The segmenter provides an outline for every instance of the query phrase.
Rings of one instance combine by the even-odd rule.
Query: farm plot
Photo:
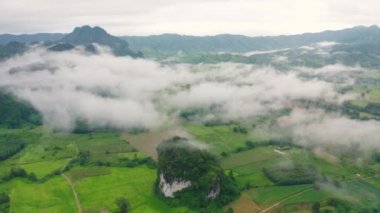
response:
[[[66,182],[61,176],[57,176],[41,184],[37,184],[29,183],[23,180],[15,180],[12,184],[13,186],[10,192],[11,204],[11,212],[31,212],[29,213],[38,212],[38,213],[43,212],[49,213],[56,212],[77,212],[73,195],[69,185]]]
[[[94,132],[96,133],[82,134],[77,134],[70,136],[70,139],[74,141],[77,144],[79,151],[85,152],[89,152],[89,163],[104,162],[109,162],[111,163],[117,161],[120,157],[119,158],[120,153],[128,153],[136,151],[129,143],[121,139],[119,133],[109,132]]]
[[[262,140],[259,136],[252,133],[243,133],[234,131],[234,125],[205,126],[198,124],[188,124],[184,126],[185,130],[194,136],[197,141],[203,142],[209,145],[211,149],[209,150],[213,153],[218,155],[222,152],[231,152],[235,151],[239,147],[245,147],[245,142],[249,139]]]
[[[153,159],[157,159],[157,153],[156,149],[159,144],[163,141],[171,138],[175,136],[178,136],[187,138],[191,139],[192,135],[181,129],[177,128],[171,128],[173,129],[168,129],[152,132],[147,132],[136,134],[123,133],[122,138],[130,143],[131,145],[144,154],[153,158]]]
[[[117,206],[114,202],[116,198],[125,197],[131,205],[131,212],[186,212],[186,208],[171,208],[159,199],[153,192],[153,187],[156,177],[156,170],[147,168],[145,165],[133,168],[109,168],[111,173],[107,173],[99,169],[94,175],[80,178],[76,178],[74,182],[78,195],[80,199],[81,205],[85,212],[98,212],[102,210],[113,212],[117,210]],[[75,174],[81,172],[86,173],[89,171],[86,167],[83,171],[77,170],[67,173],[71,176],[74,176]]]

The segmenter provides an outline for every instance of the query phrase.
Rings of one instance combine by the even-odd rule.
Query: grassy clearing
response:
[[[355,174],[359,173],[365,176],[367,175],[367,171],[361,167],[357,167],[352,163],[348,162],[332,163],[327,159],[323,159],[316,157],[311,153],[306,150],[292,148],[288,153],[291,158],[293,162],[301,162],[305,164],[309,164],[314,166],[319,172],[333,178],[341,180],[353,178],[355,177]]]
[[[345,183],[341,189],[336,190],[336,195],[337,197],[342,196],[342,198],[348,201],[350,201],[350,203],[365,207],[378,207],[380,204],[380,189],[369,183],[365,181],[351,181],[353,182],[349,182]]]
[[[264,206],[268,206],[275,203],[280,201],[292,195],[311,188],[313,186],[309,184],[305,185],[301,185],[285,186],[277,186],[261,187],[252,189],[248,191],[247,192],[247,193],[254,201],[260,205]]]
[[[87,177],[76,181],[74,183],[80,199],[82,207],[86,212],[97,212],[103,209],[107,209],[111,212],[115,211],[117,208],[113,201],[119,197],[125,197],[130,203],[132,212],[186,212],[186,209],[182,208],[171,208],[154,195],[153,190],[153,185],[156,178],[156,170],[150,169],[145,166],[140,166],[133,168],[110,168],[111,172],[110,174]]]
[[[279,155],[278,153],[274,152],[272,147],[258,147],[253,149],[239,153],[235,153],[224,159],[223,158],[222,164],[223,168],[228,169],[232,169],[237,175],[237,182],[239,187],[243,187],[248,184],[252,186],[269,186],[274,184],[270,181],[263,173],[263,168],[270,167],[277,164],[281,161],[286,160],[285,156]]]
[[[240,188],[243,188],[247,186],[248,184],[253,187],[266,186],[271,186],[275,184],[267,178],[262,172],[263,171],[259,171],[259,172],[246,175],[239,175],[236,177],[237,183]]]
[[[75,156],[77,152],[76,145],[71,141],[62,140],[61,138],[53,134],[48,133],[44,135],[41,134],[39,138],[38,138],[32,143],[27,144],[26,148],[25,148],[15,156],[8,160],[7,159],[7,164],[12,165],[24,164],[52,160],[58,160],[70,158]],[[26,135],[20,132],[21,136]]]
[[[135,151],[135,149],[128,143],[120,138],[120,134],[112,132],[94,132],[96,133],[82,134],[73,134],[64,138],[67,140],[74,141],[77,146],[79,151],[89,151],[90,155],[89,162],[94,163],[99,161],[106,162],[114,162],[118,160],[120,153],[126,153]]]
[[[44,212],[48,213],[59,212],[77,212],[72,192],[69,186],[63,178],[59,176],[53,178],[42,184],[36,184],[28,183],[23,180],[15,180],[13,183],[13,187],[10,194],[11,200],[11,212]]]
[[[43,132],[42,128],[38,128],[34,129],[23,129],[8,131],[0,130],[0,137],[7,137],[18,138],[21,140],[26,142],[26,147],[17,154],[6,160],[0,162],[0,170],[1,174],[5,174],[13,167],[23,167],[26,171],[35,173],[38,178],[41,178],[50,173],[62,167],[66,163],[67,159],[75,156],[77,152],[76,149],[76,145],[70,141],[64,141],[50,132]]]
[[[380,101],[380,90],[371,90],[369,93],[369,99],[371,102],[375,102],[379,103]]]
[[[42,129],[40,128],[31,129],[33,128],[14,129],[6,129],[0,128],[0,137],[4,137],[11,136],[16,138],[22,140],[27,143],[34,143],[38,141],[42,135]]]
[[[232,154],[228,157],[222,160],[222,167],[226,169],[234,168],[250,164],[257,163],[264,161],[272,161],[270,160],[281,158],[281,156],[275,152],[274,152],[272,147],[258,147],[250,150]]]
[[[24,151],[23,155],[18,158],[17,162],[14,163],[19,164],[21,164],[37,162],[49,160],[55,160],[71,158],[75,156],[76,154],[76,148],[75,144],[71,143],[67,144],[60,144],[56,146],[54,144],[59,142],[57,141],[49,141],[51,142],[46,141],[46,142],[38,144],[34,144],[27,147]]]
[[[371,90],[369,93],[372,95],[379,95],[380,97],[380,90]]]
[[[351,101],[351,104],[357,107],[364,108],[368,105],[368,102],[364,101]]]
[[[118,153],[118,157],[121,159],[124,158],[133,159],[137,159],[135,158],[140,159],[145,157],[145,155],[143,153],[139,152],[129,152],[127,153]]]
[[[323,191],[310,190],[303,193],[302,194],[302,195],[291,198],[285,201],[284,200],[284,204],[290,204],[305,203],[309,203],[311,204],[316,202],[320,202],[328,198],[329,194]]]
[[[359,112],[359,117],[362,119],[375,119],[379,117],[365,112]]]
[[[225,152],[233,152],[236,148],[245,146],[245,141],[249,138],[255,137],[253,135],[236,132],[233,131],[233,125],[210,126],[206,126],[198,124],[189,124],[185,125],[185,129],[191,134],[195,136],[196,139],[207,144],[211,146],[211,152],[216,153],[214,154],[219,154],[224,151]]]
[[[96,176],[105,175],[111,174],[111,170],[109,168],[105,167],[76,167],[68,172],[67,174],[70,178],[70,179],[74,181],[78,181],[84,178]]]
[[[312,212],[312,204],[304,203],[301,203],[297,204],[292,204],[282,205],[278,207],[276,208],[278,209],[273,209],[274,211],[272,212],[285,213],[308,213]],[[326,212],[334,212],[335,208],[331,208],[324,207],[320,208],[320,212],[325,212],[326,209]]]
[[[22,169],[23,168],[29,173],[33,172],[39,179],[53,172],[62,168],[68,160],[69,159],[64,159],[60,160],[50,161],[45,161],[34,163],[21,165]]]

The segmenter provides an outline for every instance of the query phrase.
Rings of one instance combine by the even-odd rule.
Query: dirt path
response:
[[[283,203],[285,201],[298,196],[302,194],[311,190],[312,190],[312,188],[308,188],[289,196],[290,197],[287,197],[272,205],[260,211],[260,213],[268,212],[269,211]]]
[[[67,160],[67,161],[61,169],[60,168],[61,175],[67,182],[70,186],[72,190],[76,203],[77,208],[79,213],[82,213],[83,212],[81,207],[79,198],[76,191],[73,183],[69,177],[62,173],[67,166],[70,162],[72,160],[71,158]]]
[[[66,162],[62,167],[60,170],[61,174],[70,162],[72,159],[73,158],[68,158]]]
[[[67,181],[71,188],[74,195],[74,196],[78,210],[79,213],[82,213],[83,212],[81,207],[79,198],[75,189],[74,185],[69,177],[68,177],[64,174],[62,172],[61,176]]]

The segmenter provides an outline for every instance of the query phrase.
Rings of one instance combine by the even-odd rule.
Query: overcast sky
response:
[[[305,32],[316,32],[331,29],[338,29],[361,25],[367,25],[380,24],[380,0],[363,0],[359,1],[343,0],[137,0],[35,0],[0,0],[0,33],[12,33],[16,34],[25,33],[50,32],[70,32],[75,26],[88,25],[94,25],[101,26],[113,35],[145,35],[167,33],[175,33],[195,35],[211,35],[223,33],[242,34],[254,36],[261,35],[295,34]]]

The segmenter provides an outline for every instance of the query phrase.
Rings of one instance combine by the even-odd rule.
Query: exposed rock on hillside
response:
[[[186,139],[178,137],[175,137],[160,144],[157,149],[158,153],[158,169],[157,192],[164,197],[169,198],[176,204],[181,203],[193,207],[205,207],[211,204],[223,205],[232,200],[238,193],[237,188],[232,177],[226,176],[223,169],[219,165],[218,160],[206,150],[201,149]]]
[[[175,180],[170,183],[166,181],[163,174],[161,172],[160,177],[160,188],[165,197],[174,197],[174,193],[182,190],[192,185],[190,181],[182,180]]]

